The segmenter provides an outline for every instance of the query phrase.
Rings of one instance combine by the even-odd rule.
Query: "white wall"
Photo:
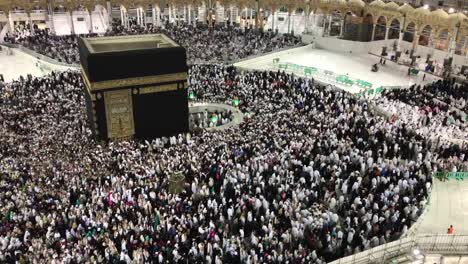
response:
[[[40,12],[42,13],[31,13],[31,17],[33,20],[34,21],[46,21],[47,19],[47,14],[44,12]]]
[[[69,17],[67,13],[61,13],[57,14],[57,13],[53,15],[53,22],[55,33],[58,35],[67,35],[71,34],[71,28],[70,21]]]
[[[289,16],[287,12],[276,12],[274,18],[275,19],[274,24],[274,30],[278,29],[279,34],[280,33],[288,33],[288,27],[290,17],[291,19],[290,29],[293,30],[295,35],[300,35],[304,32],[305,28],[305,24],[306,18],[303,14],[291,14],[291,16]],[[272,15],[268,16],[264,29],[265,28],[266,30],[271,29],[272,23]],[[283,21],[279,21],[279,17],[284,19]]]
[[[89,32],[89,15],[87,11],[74,11],[73,14],[73,22],[74,30],[75,34],[88,34]],[[81,21],[78,21],[78,18],[82,18],[85,20]]]
[[[92,31],[94,33],[105,33],[107,28],[104,18],[101,12],[97,11],[94,11],[92,14],[92,24],[93,28]]]
[[[0,31],[0,43],[3,43],[4,42],[4,38],[9,31],[10,27],[9,23],[4,24]]]
[[[332,37],[327,37],[315,36],[307,34],[308,35],[302,35],[303,42],[308,43],[315,42],[315,47],[328,50],[339,52],[343,52],[348,53],[348,52],[357,53],[367,53],[371,52],[380,54],[383,46],[392,46],[395,40],[382,40],[370,42],[362,42],[345,40]]]
[[[13,22],[14,21],[29,21],[28,15],[25,13],[12,13]]]

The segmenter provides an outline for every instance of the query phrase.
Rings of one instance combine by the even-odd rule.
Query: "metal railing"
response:
[[[334,85],[338,85],[345,89],[347,88],[356,87],[360,89],[360,91],[354,94],[359,97],[372,97],[378,95],[385,89],[389,90],[392,89],[398,89],[405,88],[402,86],[385,86],[373,87],[373,84],[367,81],[360,79],[351,77],[347,75],[341,74],[336,73],[331,71],[322,69],[315,67],[301,65],[293,63],[285,62],[281,62],[279,58],[274,58],[272,62],[273,66],[277,69],[283,71],[305,77],[311,77],[322,82]]]
[[[468,235],[448,235],[444,234],[436,235],[426,234],[416,235],[417,236],[406,237],[393,242],[387,243],[377,247],[349,256],[334,261],[329,264],[353,264],[376,263],[388,263],[391,259],[408,254],[412,254],[414,249],[418,249],[421,254],[436,254],[459,255],[468,255]]]
[[[433,177],[434,177],[440,180],[446,179],[447,180],[452,179],[457,180],[461,180],[468,179],[468,172],[450,172],[436,171],[438,172],[434,172]]]

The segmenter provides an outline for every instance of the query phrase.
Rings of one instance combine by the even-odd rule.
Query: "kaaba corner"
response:
[[[146,139],[183,133],[189,131],[188,117],[187,76],[186,50],[164,34],[155,34],[151,35],[142,35],[90,38],[79,38],[79,49],[82,75],[85,85],[86,104],[88,119],[94,134],[98,139],[109,140],[135,138]]]

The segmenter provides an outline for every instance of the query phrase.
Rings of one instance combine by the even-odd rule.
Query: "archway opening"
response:
[[[468,41],[468,39],[467,41],[468,36],[464,35],[466,36],[461,36],[456,43],[455,50],[455,54],[464,56],[468,54],[468,47],[466,42]]]
[[[362,27],[363,32],[367,32],[367,34],[362,34],[365,36],[363,40],[364,41],[371,41],[372,36],[373,24],[373,16],[370,14],[368,14],[364,17]]]
[[[435,49],[446,51],[448,50],[449,39],[448,38],[448,31],[449,30],[445,29],[440,32],[436,41],[435,42]]]
[[[403,40],[409,42],[413,42],[415,31],[416,26],[414,22],[410,22],[407,26],[405,31],[404,33]]]
[[[419,36],[418,45],[423,46],[429,46],[431,39],[432,28],[430,25],[426,25],[421,32],[421,35]]]
[[[356,23],[355,19],[356,15],[350,11],[348,11],[344,16],[343,20],[343,24],[342,29],[343,30],[342,35],[345,39],[349,39],[353,40],[356,36],[349,36],[354,34],[351,33],[353,32],[357,32],[357,27],[358,23]],[[350,33],[352,34],[347,34]]]
[[[336,10],[334,10],[329,16],[329,17],[326,21],[325,25],[325,29],[329,36],[339,36],[341,32],[341,27],[342,15],[340,11]]]
[[[375,29],[374,38],[374,40],[383,40],[385,39],[386,29],[386,19],[384,16],[380,16],[377,21]]]
[[[400,28],[400,23],[398,19],[393,19],[390,26],[388,37],[388,39],[397,39],[399,38]]]

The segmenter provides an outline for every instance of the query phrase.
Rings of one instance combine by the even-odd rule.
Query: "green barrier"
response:
[[[454,180],[461,181],[467,179],[468,181],[468,172],[434,172],[432,176],[440,180],[448,180],[452,179]]]
[[[297,72],[301,71],[302,67],[302,66],[295,64],[290,64],[292,71],[296,71]]]
[[[304,69],[304,73],[306,76],[310,76],[316,73],[317,72],[317,68],[311,67],[305,67]]]
[[[277,65],[278,69],[285,71],[288,70],[295,73],[299,74],[303,74],[307,77],[311,77],[313,75],[318,78],[322,78],[329,82],[335,82],[350,87],[356,85],[367,90],[366,92],[356,96],[361,96],[366,93],[368,94],[381,93],[384,87],[380,87],[375,90],[370,90],[372,87],[372,83],[357,79],[358,80],[351,78],[347,75],[340,75],[336,76],[334,72],[326,70],[320,70],[314,67],[309,67],[288,62],[280,63],[280,58],[273,58],[273,64]]]
[[[353,82],[347,75],[340,75],[336,77],[336,82],[342,84],[349,86],[352,86],[354,84],[354,80]]]
[[[372,84],[363,80],[359,80],[361,79],[357,80],[356,84],[361,87],[364,88],[368,88],[368,89],[372,88]]]
[[[445,178],[444,174],[446,173],[442,172],[434,172],[433,177],[434,177],[440,180],[443,180],[444,176]]]
[[[383,90],[383,88],[381,87],[379,87],[375,89],[375,93],[378,94],[380,94]]]

